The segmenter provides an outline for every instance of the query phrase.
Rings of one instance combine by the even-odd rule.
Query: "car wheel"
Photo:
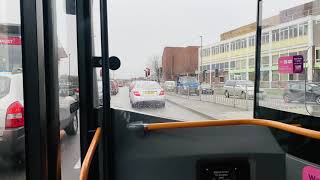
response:
[[[317,96],[315,101],[316,101],[317,104],[320,105],[320,96]]]
[[[290,103],[291,101],[290,96],[288,95],[284,95],[283,98],[285,103]]]
[[[78,118],[77,111],[74,116],[71,118],[73,118],[69,125],[68,126],[65,130],[67,135],[76,135],[78,130]]]
[[[131,103],[131,107],[134,108],[138,107],[137,106],[135,103]]]
[[[228,98],[230,97],[230,95],[228,91],[225,91],[225,97]]]

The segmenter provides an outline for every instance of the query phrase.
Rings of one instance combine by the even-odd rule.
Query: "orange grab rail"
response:
[[[276,121],[261,119],[238,119],[236,120],[211,120],[197,121],[179,122],[157,123],[148,124],[144,124],[144,129],[148,131],[164,129],[188,128],[202,127],[217,126],[243,125],[254,125],[271,127],[296,134],[316,139],[320,139],[320,132],[318,131],[313,130],[300,127],[296,125],[291,125]]]
[[[89,172],[89,170],[91,163],[93,157],[98,144],[100,140],[102,135],[100,126],[96,131],[90,145],[85,157],[85,158],[82,164],[80,174],[80,180],[87,180]]]

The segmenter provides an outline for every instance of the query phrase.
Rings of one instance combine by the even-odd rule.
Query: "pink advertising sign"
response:
[[[303,168],[302,177],[304,178],[301,180],[320,180],[320,169],[315,168],[311,166],[307,166]]]
[[[302,55],[298,55],[294,56],[284,56],[279,58],[278,63],[278,69],[281,74],[288,74],[299,73],[303,73],[303,67],[304,59]]]

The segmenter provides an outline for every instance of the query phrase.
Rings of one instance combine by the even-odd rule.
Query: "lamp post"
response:
[[[201,42],[200,49],[200,64],[199,73],[199,77],[200,77],[201,71],[202,73],[202,67],[203,69],[202,64],[202,56],[203,50],[202,52],[203,41],[203,37],[201,34],[200,38]],[[200,82],[200,78],[199,79],[199,83]]]

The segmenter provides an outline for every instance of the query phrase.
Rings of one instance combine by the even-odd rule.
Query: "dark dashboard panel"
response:
[[[113,110],[113,121],[115,149],[115,175],[117,180],[139,180],[143,179],[162,180],[203,180],[199,178],[200,168],[207,166],[211,169],[216,170],[216,174],[224,171],[228,171],[235,174],[241,172],[241,176],[232,179],[249,180],[244,176],[249,170],[250,180],[285,180],[285,154],[278,145],[269,129],[264,127],[248,126],[211,127],[203,128],[181,129],[164,130],[149,132],[145,134],[132,131],[127,128],[128,123],[142,121],[146,123],[161,122],[171,122],[172,120],[119,110]],[[233,168],[238,168],[233,172],[231,172]],[[226,176],[229,174],[219,174],[222,176]]]

